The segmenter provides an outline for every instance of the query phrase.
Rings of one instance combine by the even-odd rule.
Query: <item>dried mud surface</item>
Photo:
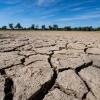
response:
[[[33,31],[35,32],[28,31],[30,32],[18,31],[1,31],[0,34],[0,100],[100,100],[100,32],[48,32],[50,31],[45,32]]]

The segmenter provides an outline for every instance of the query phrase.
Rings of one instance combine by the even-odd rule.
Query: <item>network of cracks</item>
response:
[[[100,44],[96,41],[81,41],[68,38],[60,37],[55,37],[57,38],[51,37],[33,37],[35,38],[30,37],[26,37],[22,36],[24,37],[15,37],[1,38],[0,41],[0,100],[100,100]]]

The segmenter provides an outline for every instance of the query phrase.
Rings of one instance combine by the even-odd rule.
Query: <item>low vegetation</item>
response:
[[[1,30],[52,30],[65,31],[100,31],[100,27],[97,27],[95,28],[91,26],[79,27],[74,27],[68,26],[60,27],[56,24],[52,25],[50,25],[47,27],[46,25],[42,25],[40,28],[38,25],[33,24],[29,27],[24,27],[19,23],[18,23],[15,25],[14,26],[12,22],[11,24],[10,24],[7,26],[2,26],[0,29]]]

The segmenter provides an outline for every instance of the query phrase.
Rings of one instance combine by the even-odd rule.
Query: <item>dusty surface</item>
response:
[[[1,31],[0,34],[0,100],[100,100],[100,32],[47,32],[49,31],[41,32],[37,31],[33,32],[29,31],[24,32],[13,31],[12,32],[8,31],[4,32],[5,31]]]

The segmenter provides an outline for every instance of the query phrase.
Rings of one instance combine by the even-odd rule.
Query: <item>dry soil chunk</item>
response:
[[[93,62],[93,66],[100,67],[100,55],[91,55],[89,56],[90,58]]]
[[[57,83],[60,87],[62,89],[68,94],[76,95],[78,98],[82,98],[82,97],[84,94],[85,93],[88,91],[85,85],[78,75],[76,74],[75,73],[73,70],[67,70],[65,71],[64,71],[58,74]]]
[[[88,48],[86,52],[89,54],[100,55],[100,49],[98,48],[89,48],[89,50]]]
[[[52,55],[51,61],[53,65],[57,70],[67,68],[71,68],[76,69],[78,67],[82,66],[82,65],[90,63],[91,61],[87,55],[80,50],[62,50],[60,51],[56,51],[53,56]]]
[[[47,40],[43,39],[45,40],[40,39],[42,40],[37,39],[39,40],[34,41],[33,46],[36,48],[40,48],[53,46],[55,45],[55,41],[54,40],[50,40],[46,39]]]
[[[21,51],[20,50],[19,55],[23,55],[28,57],[29,56],[35,55],[36,54],[35,51]]]
[[[100,69],[93,67],[89,66],[91,67],[86,68],[80,71],[82,72],[79,73],[80,75],[84,80],[85,82],[86,80],[86,82],[90,88],[92,92],[93,92],[97,99],[98,100],[100,100]]]
[[[86,97],[87,98],[83,100],[97,100],[95,96],[90,92],[89,92]]]
[[[18,54],[15,52],[7,52],[5,53],[0,53],[0,69],[8,67],[14,65],[21,64],[21,60],[25,57],[23,56],[16,55]]]
[[[32,49],[32,47],[29,43],[28,45],[22,46],[21,46],[15,50],[19,50],[28,51]]]
[[[20,41],[17,39],[12,41],[11,41],[7,43],[0,46],[0,51],[4,52],[5,50],[5,52],[9,51],[13,51],[15,49],[25,45],[26,43],[27,45],[27,41]]]
[[[51,67],[48,62],[44,61],[39,61],[41,62],[37,62],[30,64],[32,65],[21,67],[19,65],[19,69],[17,65],[17,68],[15,67],[10,68],[12,69],[6,69],[6,74],[10,76],[13,79],[14,83],[15,90],[14,93],[14,100],[27,100],[33,95],[41,89],[42,85],[43,85],[47,82],[48,82],[52,79],[53,75],[53,71],[52,71]],[[12,71],[13,73],[13,74],[11,73]]]
[[[67,46],[68,49],[73,49],[80,50],[84,50],[86,48],[84,44],[80,43],[69,43]]]
[[[28,58],[25,59],[25,65],[28,65],[38,61],[46,61],[44,62],[48,61],[48,56],[44,55],[36,54],[38,55],[33,55]]]
[[[45,47],[41,48],[37,48],[33,49],[36,53],[43,54],[51,54],[53,52],[51,51],[57,48],[54,47]]]
[[[63,40],[59,40],[56,42],[56,46],[59,47],[59,50],[66,49],[67,43],[68,45],[67,39],[65,40],[61,39]]]
[[[43,100],[79,100],[74,97],[69,95],[68,95],[64,93],[58,89],[57,88],[55,89],[54,90],[49,92],[44,98]]]

